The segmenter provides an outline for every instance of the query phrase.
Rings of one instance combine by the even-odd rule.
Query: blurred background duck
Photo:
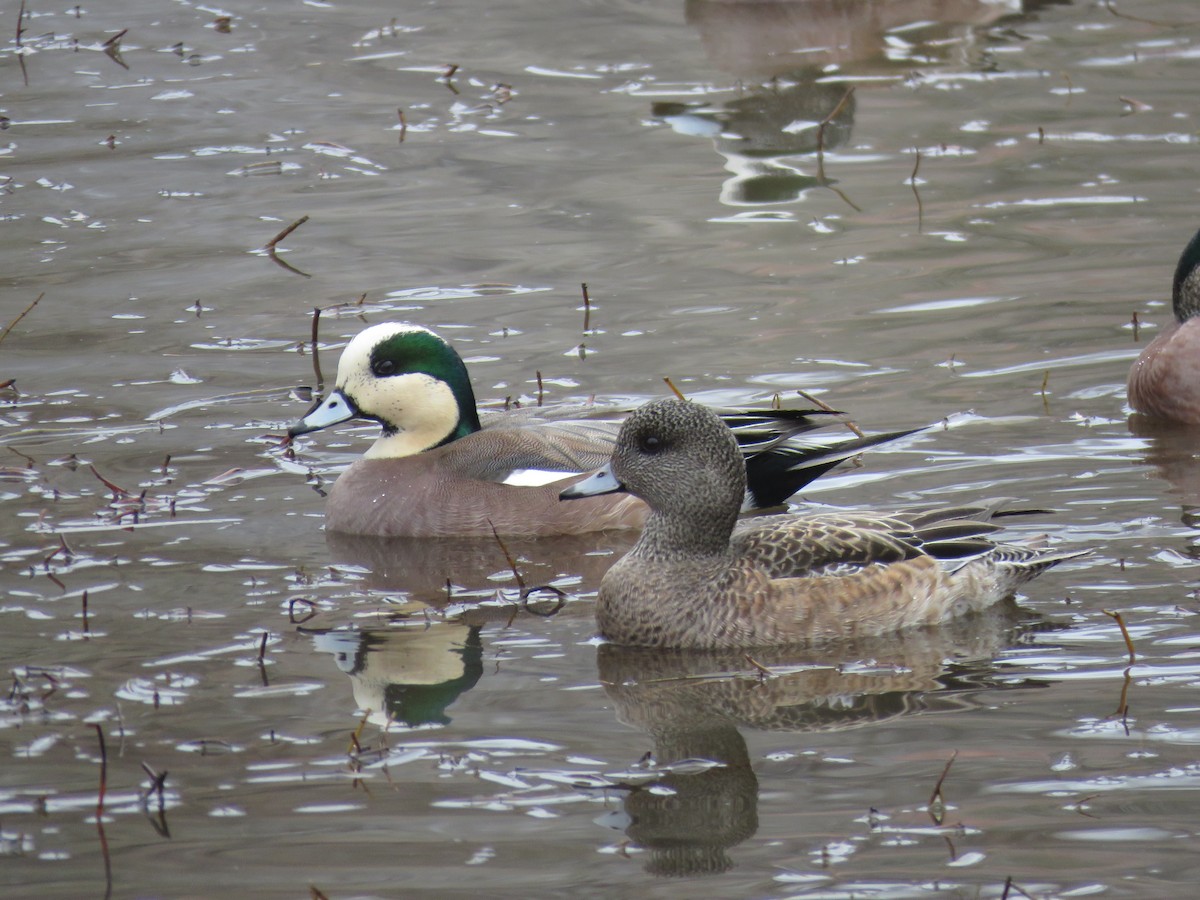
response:
[[[738,523],[738,512],[746,475],[736,441],[714,412],[687,401],[668,399],[645,404],[624,421],[610,466],[561,493],[567,500],[624,490],[646,500],[651,512],[636,545],[602,577],[596,618],[602,637],[622,645],[707,649],[815,643],[860,638],[940,623],[991,606],[1049,567],[1084,553],[1047,550],[1040,543],[997,543],[986,537],[1000,528],[988,520],[1005,514],[1000,501],[973,507],[888,513],[842,512],[769,517]]]
[[[480,415],[465,364],[452,346],[431,330],[407,323],[382,323],[367,328],[352,339],[340,357],[335,388],[288,429],[291,438],[357,418],[376,421],[383,432],[365,454],[341,474],[326,499],[326,528],[333,532],[390,537],[492,536],[492,529],[507,535],[563,535],[641,526],[647,511],[643,501],[628,495],[597,497],[569,505],[557,502],[562,488],[608,462],[625,411],[583,405],[516,409]],[[745,490],[739,507],[747,511],[776,508],[807,483],[863,449],[913,432],[905,431],[848,439],[808,437],[812,432],[844,422],[841,414],[827,410],[741,410],[724,412],[720,420],[736,437]]]
[[[1134,410],[1154,419],[1195,425],[1200,424],[1200,300],[1200,232],[1196,233],[1185,248],[1178,261],[1172,285],[1172,305],[1174,318],[1143,351],[1130,369],[1127,386],[1129,403]]]

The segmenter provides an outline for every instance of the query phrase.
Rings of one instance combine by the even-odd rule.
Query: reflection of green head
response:
[[[463,645],[445,650],[448,655],[461,657],[462,674],[456,678],[436,683],[390,683],[384,689],[384,705],[387,715],[394,721],[410,727],[429,725],[447,725],[451,720],[445,711],[459,696],[475,686],[482,674],[482,645],[477,626],[469,630]],[[366,651],[370,651],[368,637]]]

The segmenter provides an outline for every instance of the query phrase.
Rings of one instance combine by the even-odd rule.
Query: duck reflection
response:
[[[1183,523],[1189,527],[1200,528],[1200,426],[1189,425],[1154,419],[1135,413],[1128,418],[1129,433],[1147,440],[1144,456],[1145,463],[1153,467],[1157,475],[1169,484],[1172,492],[1180,498]],[[1193,549],[1200,554],[1200,548]]]
[[[848,143],[856,109],[855,98],[830,73],[853,63],[854,75],[894,74],[941,63],[949,53],[965,54],[974,50],[977,29],[1045,4],[1044,0],[924,0],[686,0],[685,20],[697,29],[707,57],[714,67],[748,85],[738,97],[716,106],[710,103],[659,102],[652,105],[652,114],[681,134],[709,136],[734,176],[723,185],[721,202],[731,206],[756,206],[797,202],[811,187],[831,187],[836,183],[826,177],[820,161],[795,159]],[[987,65],[983,53],[976,53],[975,68]]]
[[[382,728],[395,723],[414,728],[446,725],[451,721],[447,710],[459,696],[475,686],[483,672],[480,627],[451,622],[435,622],[431,624],[375,631],[333,631],[313,636],[315,649],[332,654],[339,669],[350,677],[355,702],[358,708],[367,711],[369,720]]]
[[[874,724],[905,715],[972,709],[976,693],[1000,687],[991,680],[990,658],[1015,641],[1021,611],[1010,602],[940,629],[916,631],[872,642],[819,649],[772,648],[746,656],[743,652],[670,651],[602,645],[598,653],[599,676],[621,722],[643,730],[653,739],[653,758],[666,774],[626,795],[622,824],[629,838],[648,851],[647,870],[658,875],[684,876],[723,872],[734,865],[727,851],[756,833],[758,783],[740,727],[801,732],[842,730]],[[1004,688],[1034,686],[1005,682]]]
[[[375,589],[403,591],[420,600],[447,596],[447,582],[471,592],[513,581],[508,556],[512,556],[527,585],[546,585],[568,576],[579,591],[595,590],[605,571],[634,544],[638,532],[629,530],[585,535],[551,537],[487,539],[475,538],[388,538],[327,532],[326,539],[334,565],[351,565],[365,570],[367,586]]]

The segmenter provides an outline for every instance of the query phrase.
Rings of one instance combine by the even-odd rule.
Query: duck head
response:
[[[735,436],[715,412],[692,402],[670,398],[649,402],[633,412],[622,425],[610,465],[559,493],[562,500],[625,491],[645,500],[653,512],[642,535],[659,534],[672,545],[712,543],[715,550],[726,547],[746,492],[746,468]]]
[[[481,429],[477,409],[467,370],[458,353],[442,338],[426,328],[406,323],[383,323],[366,328],[351,340],[340,357],[335,388],[287,429],[291,438],[357,418],[376,421],[383,427],[382,435],[365,454],[367,458],[406,457],[453,441]]]
[[[1182,323],[1200,314],[1200,230],[1192,238],[1180,256],[1173,279],[1172,301],[1174,314],[1177,320]]]

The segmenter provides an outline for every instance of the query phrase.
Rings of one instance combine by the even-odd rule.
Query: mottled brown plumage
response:
[[[992,604],[1051,565],[1081,554],[1047,551],[1034,544],[998,544],[987,539],[999,504],[887,514],[847,512],[784,516],[738,523],[738,500],[745,486],[736,443],[712,412],[685,401],[665,400],[647,404],[627,419],[620,432],[609,475],[594,482],[617,484],[646,501],[652,511],[634,548],[605,574],[599,592],[597,618],[602,636],[619,644],[666,647],[725,648],[820,642],[875,636],[911,627],[936,624]],[[587,480],[564,492],[564,498],[589,497],[593,485]]]

